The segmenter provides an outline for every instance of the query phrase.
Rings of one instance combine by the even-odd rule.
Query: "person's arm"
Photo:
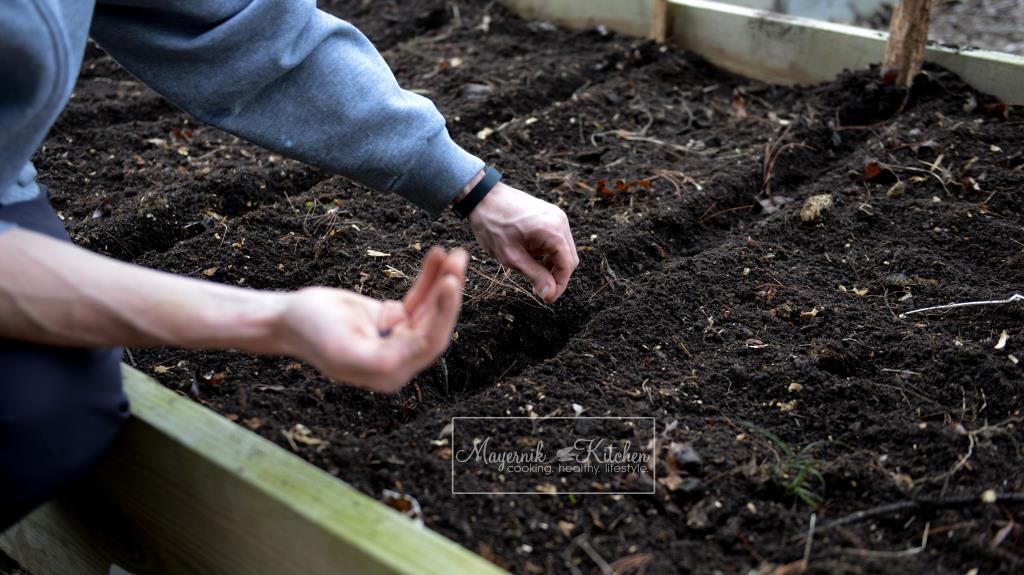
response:
[[[443,117],[429,100],[400,88],[390,69],[368,39],[350,24],[316,9],[314,0],[103,0],[97,7],[92,33],[99,44],[130,72],[196,117],[276,152],[337,172],[378,190],[397,192],[436,217],[460,192],[471,188],[484,163],[455,144],[448,134]],[[535,292],[549,302],[561,295],[578,260],[567,221],[559,208],[501,184],[470,217],[479,243],[501,262],[524,273],[533,283]]]
[[[105,0],[98,3],[91,31],[93,38],[128,71],[197,118],[271,150],[337,172],[378,190],[398,193],[436,216],[483,166],[483,162],[453,143],[446,129],[444,119],[429,100],[401,88],[384,60],[366,37],[352,25],[317,9],[313,0]]]
[[[309,288],[295,292],[262,292],[176,276],[123,263],[31,231],[14,228],[0,235],[0,337],[60,346],[95,347],[121,345],[136,346],[169,345],[192,348],[232,348],[257,353],[287,355],[311,362],[328,376],[385,393],[396,391],[447,349],[459,310],[467,255],[459,249],[447,255],[437,248],[428,253],[421,274],[404,301],[378,301],[341,289]]]

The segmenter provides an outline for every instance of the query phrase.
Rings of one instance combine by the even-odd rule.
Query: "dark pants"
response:
[[[128,417],[128,401],[122,389],[120,369],[121,349],[86,349],[53,347],[0,339],[0,531],[4,530],[39,505],[58,494],[86,472],[107,449]],[[18,224],[21,228],[47,234],[63,241],[70,241],[62,223],[52,210],[44,196],[32,201],[0,206],[0,219]]]

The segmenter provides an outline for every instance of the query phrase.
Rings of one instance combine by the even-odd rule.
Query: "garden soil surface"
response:
[[[1023,491],[1024,306],[1019,303],[900,315],[913,309],[956,302],[1003,299],[1024,290],[1024,131],[1021,112],[976,93],[944,70],[929,69],[910,92],[881,83],[877,70],[849,73],[829,84],[793,89],[754,83],[719,72],[686,52],[595,30],[573,32],[519,19],[493,3],[410,0],[328,3],[325,8],[356,23],[377,44],[402,84],[436,101],[457,141],[504,172],[508,182],[564,208],[571,221],[582,262],[562,300],[545,307],[532,298],[525,282],[474,247],[458,334],[444,358],[395,396],[376,395],[331,381],[294,359],[172,349],[132,349],[125,360],[183,394],[270,439],[377,499],[388,488],[417,498],[429,527],[516,573],[695,573],[794,572],[809,548],[809,573],[993,573],[1019,570],[1024,552],[1024,513],[1013,501],[982,502],[982,497]],[[385,299],[402,296],[429,246],[475,246],[469,227],[447,214],[434,222],[405,201],[259,148],[194,120],[138,82],[92,45],[73,99],[34,160],[77,244],[121,260],[230,285],[279,290],[326,284]],[[588,416],[643,416],[657,419],[659,477],[653,495],[452,496],[446,425],[453,416],[572,416],[581,409]],[[906,507],[832,527],[829,523],[861,510],[915,500]],[[320,442],[287,440],[300,423]],[[812,514],[817,526],[811,547],[804,545]],[[649,476],[630,478],[650,488]]]

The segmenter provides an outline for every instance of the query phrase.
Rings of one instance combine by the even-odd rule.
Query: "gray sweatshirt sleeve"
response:
[[[96,41],[130,72],[197,118],[279,153],[343,174],[372,188],[400,194],[436,216],[484,165],[453,142],[445,127],[445,121],[429,100],[400,88],[391,71],[369,40],[352,25],[316,9],[315,0],[110,0],[98,5],[91,32]]]

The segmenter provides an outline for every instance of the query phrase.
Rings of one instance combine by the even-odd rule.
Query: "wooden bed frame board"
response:
[[[125,387],[132,403],[132,417],[109,454],[74,491],[46,505],[0,536],[0,547],[34,575],[105,575],[109,573],[154,574],[330,574],[497,575],[505,572],[475,554],[407,518],[276,445],[164,387],[132,368],[124,367]]]
[[[668,22],[669,42],[700,55],[721,68],[763,82],[788,85],[813,84],[832,80],[845,69],[863,69],[883,61],[888,34],[863,28],[807,19],[706,0],[668,0]],[[627,35],[646,36],[651,32],[652,0],[499,0],[525,18],[547,20],[574,28],[592,27],[600,24]],[[963,50],[930,44],[926,50],[926,60],[950,69],[979,91],[994,95],[1009,104],[1024,105],[1024,57],[983,50]]]

